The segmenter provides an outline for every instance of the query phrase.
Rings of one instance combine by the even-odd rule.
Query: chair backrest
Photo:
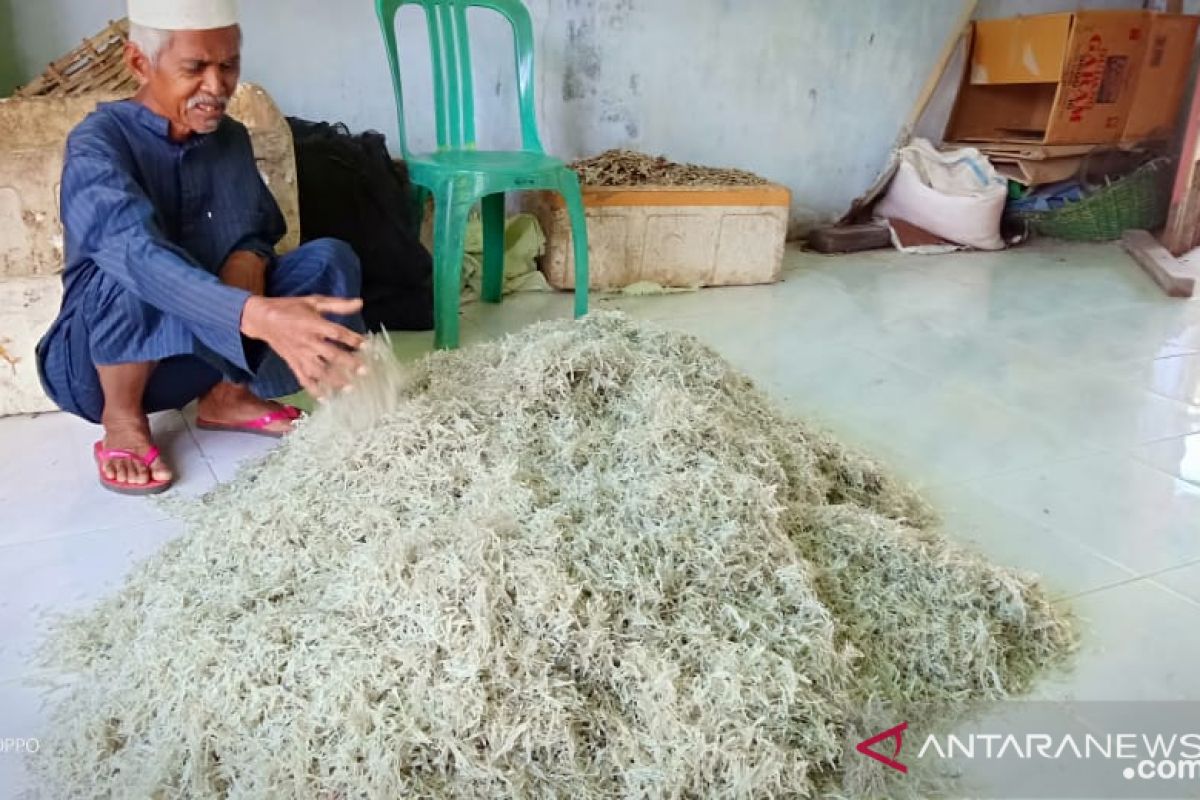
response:
[[[543,152],[536,126],[534,94],[534,55],[532,22],[528,11],[519,0],[376,0],[376,11],[381,26],[395,93],[401,150],[407,156],[409,151],[406,138],[402,86],[396,32],[396,15],[402,5],[420,5],[425,11],[431,53],[438,150],[472,148],[475,144],[474,96],[467,19],[467,8],[480,7],[498,12],[508,20],[513,30],[523,150]]]

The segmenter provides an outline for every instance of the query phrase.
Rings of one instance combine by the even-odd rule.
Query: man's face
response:
[[[229,100],[236,88],[240,72],[240,29],[237,25],[211,30],[173,32],[167,45],[160,51],[157,61],[153,63],[133,45],[127,47],[128,64],[143,85],[138,95],[150,108],[170,120],[172,137],[182,139],[193,133],[212,133],[219,126]]]

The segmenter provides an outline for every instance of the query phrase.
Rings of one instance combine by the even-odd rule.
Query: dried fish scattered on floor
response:
[[[889,772],[844,747],[879,702],[950,726],[982,703],[1027,690],[1040,671],[1062,662],[1072,647],[1071,627],[1031,577],[997,567],[943,539],[921,498],[828,436],[780,414],[752,384],[696,339],[599,312],[581,321],[541,324],[498,342],[435,355],[403,368],[377,342],[368,380],[318,411],[264,461],[181,510],[189,531],[135,571],[121,592],[58,625],[43,655],[48,669],[74,679],[53,700],[53,725],[31,765],[48,797],[335,798],[927,797],[914,776],[884,787]]]

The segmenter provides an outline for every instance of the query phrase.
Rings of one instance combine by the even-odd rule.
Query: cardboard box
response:
[[[948,138],[963,141],[1030,142],[1049,145],[1110,143],[1127,140],[1127,132],[1140,137],[1143,131],[1160,128],[1168,116],[1172,120],[1183,90],[1197,18],[1140,11],[1085,11],[975,22],[967,72],[952,117]],[[1152,40],[1162,43],[1158,48],[1148,47]],[[1170,97],[1174,104],[1163,108]],[[1143,76],[1143,67],[1152,66]]]
[[[1122,138],[1123,142],[1131,143],[1141,141],[1170,139],[1175,132],[1180,107],[1188,82],[1197,30],[1200,25],[1200,17],[1188,15],[1152,14],[1149,35],[1142,62],[1137,74],[1132,101]]]

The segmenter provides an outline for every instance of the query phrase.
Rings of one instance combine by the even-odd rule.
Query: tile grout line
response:
[[[1145,573],[1139,576],[1150,579],[1154,579],[1167,573],[1190,568],[1200,566],[1200,558],[1195,558],[1182,563]]]
[[[1200,434],[1200,429],[1135,443],[1131,445],[1116,445],[1080,436],[1070,435],[1069,438],[1076,439],[1093,450],[1078,457],[1083,458],[1102,453],[1121,453],[1135,457],[1135,450],[1152,444]],[[1014,403],[1000,401],[973,385],[957,387],[959,391],[970,392],[1015,414],[1036,423],[1045,429],[1066,436],[1071,431],[1063,430],[1038,415],[1034,410]],[[936,374],[904,362],[894,356],[876,351],[862,345],[851,345],[891,364],[926,378],[938,378]],[[1200,407],[1138,386],[1132,380],[1126,388],[1123,381],[1112,381],[1123,388],[1141,392],[1178,404],[1189,410],[1195,409],[1200,414]],[[979,477],[997,477],[1006,474],[1008,470]],[[1083,374],[1094,375],[1099,373],[1077,371]],[[1010,343],[1020,347],[1020,343]],[[1057,461],[1048,463],[1063,463]]]
[[[1018,519],[1039,529],[1061,541],[1078,547],[1086,553],[1122,571],[1129,573],[1130,578],[1102,588],[1109,588],[1129,582],[1148,578],[1163,572],[1200,563],[1199,559],[1148,573],[1140,573],[1129,566],[1094,548],[1087,542],[1065,532],[1043,519],[1037,518],[1017,508],[1006,508],[995,504],[986,493],[981,493],[968,485],[974,481],[991,479],[985,478],[938,485],[942,488],[964,487],[974,494],[979,495],[984,502],[1000,510],[1013,515]],[[1060,466],[1075,460],[1092,457],[1086,456],[1079,459],[1069,459],[1053,463]],[[929,487],[918,487],[917,491],[924,495],[929,494]],[[1068,596],[1072,597],[1090,593],[1096,589]],[[1122,455],[1114,452],[1105,455]]]
[[[1141,575],[1134,575],[1132,577],[1119,581],[1079,592],[1056,599],[1051,602],[1058,603],[1066,603],[1106,591],[1141,582],[1157,586],[1153,581],[1146,577]]]
[[[1180,439],[1191,438],[1189,437],[1200,435],[1200,429],[1189,433],[1179,434],[1138,442],[1130,446],[1134,450],[1147,447],[1153,445]],[[1196,410],[1200,413],[1200,406]]]
[[[1147,578],[1149,583],[1169,594],[1186,603],[1200,609],[1200,601],[1199,601],[1151,578]]]
[[[1114,379],[1133,386],[1152,395],[1177,402],[1196,410],[1200,414],[1200,403],[1170,395],[1144,385],[1135,379],[1129,378]],[[1192,358],[1200,355],[1200,351],[1186,352],[1146,359],[1136,359],[1118,363],[1121,366],[1138,364],[1149,365],[1157,362],[1178,359]],[[1078,368],[1074,371],[1089,375],[1108,377],[1102,365],[1093,365],[1089,367]]]
[[[1144,583],[1157,589],[1189,605],[1200,609],[1200,603],[1193,599],[1145,575],[1141,575],[1133,578],[1083,591],[1072,595],[1056,598],[1051,601],[1056,604],[1067,603],[1107,591],[1138,583]]]
[[[969,484],[1001,478],[1008,477],[1043,467],[1059,467],[1077,461],[1082,461],[1102,456],[1115,456],[1128,455],[1122,451],[1102,448],[1097,448],[1090,451],[1025,465],[1007,468],[994,472],[988,472],[959,480],[949,481],[940,481],[921,485],[920,490],[924,492],[963,487],[969,488]],[[1026,521],[1035,521],[1027,518]]]
[[[1035,347],[1012,337],[1025,326],[1023,322],[1015,322],[1011,324],[998,325],[991,332],[997,339],[1027,352],[1034,354],[1044,355]],[[1149,359],[1142,357],[1119,359],[1106,363],[1113,366],[1117,366],[1140,362],[1195,354],[1200,351],[1193,348],[1177,347],[1172,344],[1172,348],[1178,351],[1165,355],[1155,356]],[[1058,322],[1068,320],[1070,316],[1090,317],[1122,309],[1114,309],[1100,310],[1091,309],[1082,313],[1067,315],[1052,320]],[[1106,364],[1095,364],[1095,369],[1102,369]],[[1156,303],[1146,303],[1147,307],[1157,307]]]
[[[1141,454],[1144,449],[1151,446],[1181,439],[1188,439],[1196,436],[1200,442],[1200,431],[1144,442],[1130,447],[1125,453],[1139,464],[1159,474],[1164,475],[1185,486],[1200,488],[1200,480],[1190,480],[1172,472],[1150,461]]]
[[[75,538],[103,533],[110,534],[116,531],[124,531],[137,530],[145,527],[173,521],[177,519],[170,514],[165,512],[161,516],[157,516],[130,524],[126,523],[59,533],[42,537],[0,543],[0,552],[6,549],[52,542],[61,542]]]
[[[1108,555],[1095,549],[1087,542],[1048,524],[1043,522],[1041,526],[1051,535],[1063,541],[1073,544],[1091,555],[1121,570],[1130,574],[1131,578],[1113,585],[1119,585],[1133,581],[1146,579],[1146,575],[1138,571]],[[1027,522],[1035,522],[1031,518],[1021,511],[1015,509],[1011,512]]]
[[[214,468],[211,457],[203,448],[187,417],[183,413],[181,409],[175,413],[178,413],[189,436],[213,480],[216,485],[220,485],[221,481]]]
[[[1135,574],[1129,579],[1083,591],[1062,599],[1073,599],[1109,589],[1141,581],[1145,581],[1190,604],[1200,607],[1200,602],[1171,588],[1155,580],[1158,577],[1171,572],[1200,566],[1200,557],[1182,563],[1148,572]],[[1112,563],[1128,571],[1128,567],[1121,565],[1117,562]]]

